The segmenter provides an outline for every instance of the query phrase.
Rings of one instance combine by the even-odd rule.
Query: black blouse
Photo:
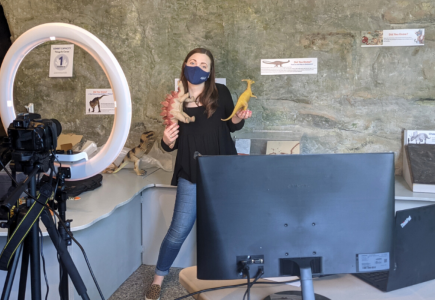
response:
[[[193,157],[196,150],[202,155],[237,155],[235,145],[231,138],[230,133],[243,128],[244,124],[244,120],[237,124],[233,124],[231,119],[225,122],[220,120],[229,117],[233,111],[234,107],[230,92],[226,86],[221,84],[216,84],[218,91],[218,107],[214,114],[209,118],[205,115],[205,106],[193,107],[185,107],[184,110],[189,116],[195,116],[195,122],[187,124],[179,121],[179,136],[172,150],[162,140],[161,143],[163,149],[168,152],[178,149],[171,185],[177,186],[179,177],[183,178],[193,183],[196,183],[196,159]]]

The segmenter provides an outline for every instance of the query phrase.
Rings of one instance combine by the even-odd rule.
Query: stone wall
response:
[[[173,87],[174,78],[179,76],[182,60],[191,49],[199,46],[209,48],[215,56],[217,67],[217,77],[227,78],[227,84],[235,100],[247,86],[240,80],[248,77],[256,81],[252,89],[257,98],[250,101],[254,116],[238,136],[259,137],[258,129],[278,132],[267,135],[287,139],[302,139],[302,153],[333,153],[395,151],[397,160],[396,171],[401,172],[401,142],[403,129],[434,129],[435,95],[435,2],[414,0],[405,1],[309,0],[242,0],[232,1],[132,0],[126,1],[90,0],[57,1],[37,0],[1,0],[13,39],[32,27],[46,22],[66,22],[85,28],[101,39],[117,57],[127,77],[131,90],[133,105],[132,127],[127,146],[136,145],[143,130],[157,130],[161,135],[160,102]],[[60,120],[65,131],[79,133],[102,144],[107,140],[113,122],[113,116],[85,116],[85,88],[109,88],[107,78],[93,58],[78,47],[74,53],[74,78],[48,78],[50,44],[44,44],[30,53],[20,67],[15,84],[14,97],[17,111],[24,111],[24,104],[35,102],[36,110],[46,117],[54,117]],[[425,46],[419,47],[360,48],[361,31],[401,28],[426,28]],[[318,75],[260,76],[260,58],[299,58],[318,57]]]

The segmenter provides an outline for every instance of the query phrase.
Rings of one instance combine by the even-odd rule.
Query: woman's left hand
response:
[[[247,119],[251,117],[252,115],[252,111],[250,110],[239,110],[236,114],[237,117],[241,119]]]
[[[252,115],[252,111],[248,110],[240,110],[233,116],[232,121],[233,124],[237,124],[241,122],[242,120],[250,118]]]

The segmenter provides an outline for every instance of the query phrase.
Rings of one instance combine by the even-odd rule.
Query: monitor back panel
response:
[[[321,262],[321,269],[317,270],[318,274],[352,273],[359,272],[356,258],[358,254],[382,253],[391,251],[394,220],[394,155],[390,153],[370,154],[289,155],[264,156],[204,156],[198,158],[197,215],[198,279],[225,279],[238,278],[237,256],[250,255],[264,255],[264,276],[283,276],[282,263],[285,259],[303,257],[318,257]],[[255,275],[256,269],[251,267],[252,275]]]

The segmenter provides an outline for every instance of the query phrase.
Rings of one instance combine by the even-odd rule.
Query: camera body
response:
[[[26,113],[24,114],[19,114],[16,119],[12,122],[8,128],[8,134],[12,149],[16,151],[21,151],[42,153],[57,149],[57,138],[61,131],[61,126],[58,120],[52,119],[41,119],[41,115],[37,114]]]

